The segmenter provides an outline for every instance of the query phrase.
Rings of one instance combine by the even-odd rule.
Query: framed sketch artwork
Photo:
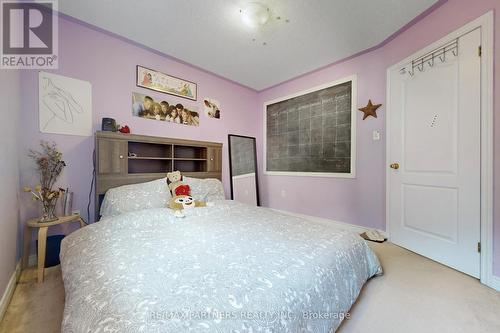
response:
[[[185,80],[138,65],[136,66],[136,85],[139,87],[145,88],[164,93],[193,100],[197,100],[197,87],[196,83]]]
[[[268,175],[312,176],[354,178],[356,149],[355,139],[356,117],[356,90],[357,83],[356,76],[352,76],[264,103],[264,173]]]
[[[39,130],[43,133],[49,133],[84,136],[92,136],[92,109],[91,86],[89,82],[41,71],[39,74]]]

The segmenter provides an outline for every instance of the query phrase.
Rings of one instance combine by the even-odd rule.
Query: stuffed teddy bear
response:
[[[182,176],[180,171],[176,171],[167,173],[167,183],[170,190],[172,196],[168,203],[168,207],[174,210],[175,217],[183,217],[185,216],[183,211],[186,209],[191,209],[196,207],[200,207],[213,206],[213,203],[206,203],[203,201],[197,201],[191,196],[190,189],[189,185],[182,182]]]
[[[204,207],[208,205],[205,202],[193,200],[195,199],[189,195],[178,195],[173,197],[169,200],[168,207],[173,210],[176,217],[184,217],[184,210],[188,210],[192,209],[196,207]]]
[[[172,197],[180,195],[190,195],[190,190],[189,185],[186,184],[182,182],[182,175],[180,171],[173,171],[175,172],[171,172],[167,173],[167,184],[171,193]]]

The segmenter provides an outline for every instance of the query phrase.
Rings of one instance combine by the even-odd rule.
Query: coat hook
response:
[[[424,69],[424,59],[423,57],[420,61],[420,63],[417,68],[418,68],[418,69],[421,73]]]
[[[431,60],[428,60],[427,62],[430,67],[433,67],[434,65],[434,56],[433,54]]]
[[[456,58],[457,54],[457,51],[458,50],[454,49],[453,48],[452,53]]]
[[[446,58],[446,53],[442,53],[444,54],[441,56],[439,56],[439,59],[442,61],[440,62],[445,62]]]

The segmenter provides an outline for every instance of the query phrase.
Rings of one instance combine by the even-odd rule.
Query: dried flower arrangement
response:
[[[64,191],[64,189],[60,188],[54,190],[53,187],[56,181],[66,164],[62,159],[62,153],[58,151],[57,147],[55,143],[50,143],[45,141],[41,141],[40,145],[42,149],[39,151],[30,150],[28,156],[34,160],[40,177],[40,184],[34,187],[34,190],[30,187],[25,187],[23,191],[31,193],[33,200],[40,201],[42,205],[42,217],[40,218],[40,222],[47,222],[56,220],[55,210],[56,204],[58,199]]]

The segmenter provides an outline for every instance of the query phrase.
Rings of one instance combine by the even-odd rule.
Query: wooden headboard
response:
[[[164,177],[168,171],[180,170],[185,176],[200,178],[216,178],[222,181],[222,143],[187,140],[112,132],[98,131],[95,135],[96,171],[95,192],[95,216],[97,221],[99,216],[100,206],[105,193],[108,189],[123,185],[145,182]]]

